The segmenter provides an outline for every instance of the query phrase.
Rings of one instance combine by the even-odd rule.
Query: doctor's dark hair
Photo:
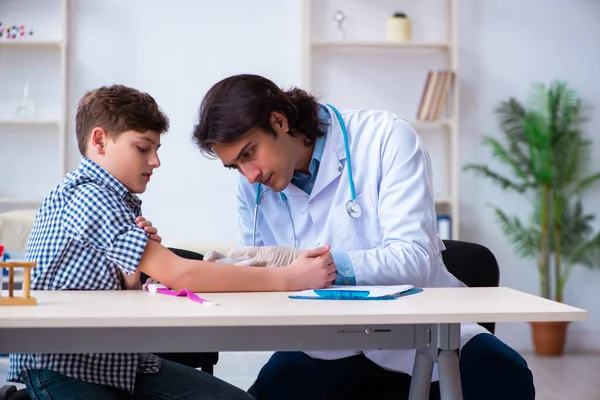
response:
[[[222,80],[209,89],[200,106],[198,122],[193,131],[193,138],[203,153],[210,156],[215,156],[211,145],[231,143],[241,139],[250,129],[259,128],[276,138],[277,134],[273,129],[270,123],[271,112],[278,111],[286,115],[290,129],[287,133],[293,136],[305,135],[305,143],[307,147],[312,145],[316,138],[323,135],[324,125],[318,118],[319,103],[315,97],[305,91],[295,87],[288,90],[282,90],[270,80],[256,75],[243,74],[229,77]]]

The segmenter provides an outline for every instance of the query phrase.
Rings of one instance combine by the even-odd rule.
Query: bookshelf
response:
[[[10,40],[8,39],[3,39],[0,43],[0,48],[10,48],[14,47],[27,48],[51,48],[59,49],[63,47],[63,42],[59,40],[43,40],[21,39]]]
[[[67,139],[66,132],[67,126],[68,20],[69,0],[32,0],[28,1],[8,0],[0,3],[0,85],[3,89],[3,98],[0,103],[0,171],[8,171],[0,175],[0,212],[25,208],[37,208],[49,190],[59,182],[67,171]],[[34,107],[19,115],[17,108],[23,103],[25,85],[33,101]],[[24,26],[23,34],[18,34],[12,39],[7,33],[7,27]]]
[[[375,1],[363,0],[348,1],[332,0],[325,2],[318,0],[302,0],[302,86],[341,109],[383,109],[394,112],[408,121],[421,137],[429,151],[432,160],[437,214],[445,221],[450,220],[450,233],[441,235],[445,239],[459,239],[459,199],[458,186],[459,164],[458,156],[459,108],[459,73],[457,19],[459,0],[433,0],[426,2],[379,0]],[[436,118],[418,118],[427,82],[431,74],[438,71],[450,71],[452,79],[446,95],[439,100],[438,107],[442,107]],[[385,30],[386,19],[398,11],[405,11],[411,21],[411,40],[402,42],[391,42],[386,39]],[[341,9],[344,13],[345,34],[341,35],[333,15]]]
[[[381,41],[313,41],[310,46],[314,49],[347,50],[355,50],[359,51],[372,50],[404,50],[408,49],[413,50],[448,50],[451,46],[447,43],[438,43],[414,42],[400,43]]]

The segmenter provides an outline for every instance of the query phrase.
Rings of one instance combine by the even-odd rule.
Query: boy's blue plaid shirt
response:
[[[60,185],[50,193],[40,208],[27,247],[27,258],[38,263],[38,267],[33,270],[32,290],[119,290],[123,288],[120,270],[129,275],[135,272],[140,261],[147,241],[147,234],[137,226],[135,218],[141,215],[141,201],[105,170],[85,157],[76,171],[68,174]],[[21,382],[20,375],[27,369],[49,369],[79,380],[111,386],[133,392],[136,373],[154,373],[160,369],[161,359],[151,354],[90,354],[14,354],[10,356],[8,381]]]

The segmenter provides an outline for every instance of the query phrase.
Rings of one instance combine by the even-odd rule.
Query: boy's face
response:
[[[153,131],[140,132],[134,131],[125,131],[114,139],[108,136],[102,128],[94,128],[90,140],[90,145],[88,149],[88,157],[106,170],[124,185],[130,193],[144,193],[154,169],[160,166],[158,151],[160,144],[160,134]]]

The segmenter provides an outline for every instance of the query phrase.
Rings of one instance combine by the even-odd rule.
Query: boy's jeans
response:
[[[25,383],[32,400],[40,400],[57,399],[64,400],[87,399],[93,400],[138,399],[191,400],[249,400],[254,399],[242,390],[206,373],[171,361],[163,360],[159,372],[152,374],[137,374],[136,379],[135,390],[133,396],[125,391],[111,387],[86,382],[68,377],[57,372],[46,370],[30,370],[23,374],[22,378]]]

